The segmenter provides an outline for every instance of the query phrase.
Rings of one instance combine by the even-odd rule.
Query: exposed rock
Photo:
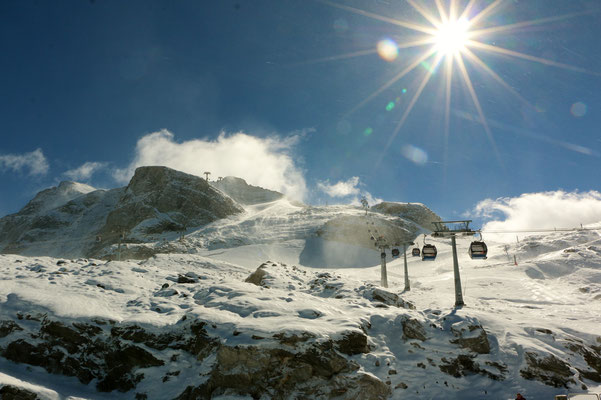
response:
[[[315,335],[308,332],[303,332],[299,335],[295,334],[289,334],[285,332],[280,332],[272,336],[282,344],[293,346],[296,346],[297,344],[306,342],[310,339],[314,339]]]
[[[104,357],[107,372],[106,376],[97,383],[97,390],[107,392],[117,389],[124,392],[134,388],[139,381],[143,379],[143,375],[132,372],[138,368],[145,368],[164,365],[163,361],[159,360],[147,351],[138,346],[127,346],[108,352]]]
[[[405,340],[416,339],[421,341],[425,341],[427,339],[425,330],[419,321],[415,319],[409,318],[404,318],[402,321],[403,339]]]
[[[583,344],[584,343],[568,342],[566,347],[576,353],[580,354],[588,365],[593,371],[589,371],[578,369],[579,372],[582,377],[596,382],[601,382],[601,348],[593,345],[589,347]]]
[[[488,336],[482,326],[477,326],[470,326],[469,332],[461,332],[457,333],[459,337],[458,339],[452,340],[450,342],[458,345],[463,348],[467,348],[476,353],[483,354],[490,354],[490,344],[488,340]]]
[[[28,390],[11,385],[5,385],[0,388],[0,398],[3,400],[38,400],[39,398],[36,393],[32,392]]]
[[[374,300],[391,306],[404,308],[409,309],[415,309],[415,307],[410,301],[406,301],[401,298],[396,294],[390,292],[379,288],[374,288],[373,290],[365,292],[365,296]]]
[[[243,204],[249,205],[269,202],[277,200],[284,196],[282,193],[247,184],[245,180],[237,177],[229,176],[210,184],[226,194],[237,202]]]
[[[196,283],[198,282],[196,279],[192,278],[182,275],[178,275],[177,282],[177,283],[184,284]]]
[[[391,215],[399,216],[405,219],[408,219],[425,228],[431,230],[433,227],[432,222],[436,222],[441,221],[441,218],[424,205],[419,203],[407,203],[383,202],[371,207],[371,210]]]
[[[305,350],[296,352],[275,348],[267,348],[251,346],[221,346],[217,352],[217,363],[207,381],[198,387],[188,387],[177,399],[182,400],[209,399],[219,395],[245,395],[257,398],[266,397],[276,399],[286,399],[292,397],[311,398],[372,399],[385,399],[389,393],[388,387],[382,382],[372,376],[354,372],[359,368],[356,364],[347,360],[334,351],[331,343],[326,342],[321,344],[313,343]]]
[[[0,338],[3,338],[7,336],[13,332],[23,330],[19,325],[14,322],[10,320],[5,320],[7,321],[0,321]]]
[[[110,332],[97,326],[79,321],[70,325],[65,323],[44,318],[39,325],[39,331],[33,330],[26,333],[34,340],[20,338],[9,343],[2,352],[2,356],[11,361],[42,367],[51,373],[77,377],[82,383],[87,384],[93,380],[97,379],[97,389],[101,391],[127,391],[134,388],[144,376],[136,371],[142,368],[159,367],[165,363],[142,347],[135,344],[141,343],[151,349],[158,350],[172,349],[186,351],[201,360],[216,348],[218,341],[208,337],[203,321],[187,321],[178,323],[173,330],[156,333],[150,328],[146,328],[136,325],[114,325]],[[29,324],[28,329],[35,325]]]
[[[465,355],[460,354],[454,359],[449,360],[443,357],[441,360],[444,364],[441,364],[439,367],[441,371],[457,378],[473,374],[476,374],[480,372],[479,364],[473,360],[473,356]]]
[[[123,232],[128,232],[139,226],[147,234],[149,228],[156,233],[173,230],[180,231],[185,227],[200,226],[221,218],[242,212],[242,208],[231,199],[209,185],[205,179],[168,168],[159,166],[137,168],[123,195],[112,211],[108,214],[105,226],[99,231],[103,239],[103,247],[107,243],[116,243]]]
[[[60,186],[47,189],[39,193],[22,209],[18,213],[9,215],[0,219],[0,252],[30,255],[41,255],[59,257],[77,257],[84,256],[95,243],[97,232],[105,223],[106,215],[117,202],[122,193],[122,189],[106,190],[98,190],[86,185],[70,182],[61,182]]]
[[[568,364],[551,354],[550,354],[545,357],[538,358],[536,353],[532,352],[526,352],[525,357],[528,367],[519,371],[523,378],[531,380],[537,380],[546,384],[557,388],[562,387],[568,388],[570,384],[575,384],[575,382],[572,378],[573,375]]]
[[[344,333],[341,339],[335,341],[337,349],[341,352],[348,355],[352,355],[370,352],[370,348],[368,344],[367,337],[364,333],[357,331],[350,331]]]
[[[500,369],[501,374],[495,374],[487,370],[480,367],[479,363],[474,361],[475,355],[469,355],[460,354],[456,358],[449,360],[443,357],[441,360],[442,363],[439,367],[441,371],[457,378],[475,374],[479,374],[487,377],[490,379],[498,381],[504,380],[505,378]]]
[[[41,327],[40,332],[48,344],[53,345],[61,345],[67,349],[69,353],[76,353],[82,345],[89,342],[91,339],[73,329],[68,327],[57,321],[44,321]]]
[[[265,271],[266,264],[264,264],[260,266],[252,273],[245,279],[245,282],[251,283],[258,286],[266,286],[263,280],[268,274],[266,270]]]
[[[209,337],[205,329],[205,323],[200,321],[193,321],[177,330],[172,332],[153,333],[149,328],[143,328],[137,325],[124,325],[111,328],[111,336],[131,341],[134,343],[141,343],[153,349],[160,350],[164,350],[168,348],[187,351],[200,359],[204,358],[216,344],[216,340]]]

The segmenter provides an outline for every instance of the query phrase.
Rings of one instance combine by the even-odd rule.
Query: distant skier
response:
[[[518,392],[515,400],[526,400],[526,398],[524,397],[519,393]]]

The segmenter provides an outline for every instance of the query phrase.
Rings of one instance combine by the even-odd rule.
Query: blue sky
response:
[[[433,68],[440,49],[398,80],[390,81],[433,45],[403,48],[403,44],[423,37],[425,33],[406,27],[408,23],[436,29],[409,1],[342,1],[335,3],[307,0],[141,1],[96,0],[92,1],[0,1],[0,116],[2,123],[0,154],[0,215],[18,211],[37,191],[71,178],[104,188],[123,186],[135,167],[147,163],[167,165],[194,173],[209,170],[214,177],[235,174],[252,183],[288,192],[312,204],[350,202],[362,195],[393,201],[423,202],[445,218],[458,218],[483,200],[556,190],[587,192],[599,190],[598,170],[601,165],[601,4],[593,0],[472,1],[468,22],[490,6],[489,11],[470,31],[507,25],[507,29],[471,38],[485,46],[468,48],[489,70],[462,56],[479,108],[455,60],[447,113],[446,91],[445,57],[437,68]],[[435,1],[424,1],[422,11],[439,18]],[[392,44],[393,52],[377,54],[378,45]],[[429,81],[417,98],[420,85],[428,75]],[[469,1],[457,1],[457,10],[463,10]]]

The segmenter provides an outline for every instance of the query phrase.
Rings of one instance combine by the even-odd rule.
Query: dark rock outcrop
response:
[[[406,340],[415,339],[422,341],[424,341],[427,339],[426,332],[424,328],[418,320],[410,318],[404,318],[402,321],[403,338]]]
[[[335,341],[337,350],[344,354],[353,355],[370,352],[370,348],[368,344],[367,336],[363,333],[358,331],[350,331],[343,334],[341,338]]]
[[[463,331],[453,332],[458,338],[450,341],[451,343],[460,345],[460,347],[468,349],[479,354],[490,354],[490,344],[485,330],[479,325],[471,325],[467,332]]]
[[[44,314],[37,317],[28,313],[23,319],[27,321],[13,340],[10,335],[14,334],[16,323],[3,322],[2,326],[10,327],[0,350],[1,356],[11,361],[44,368],[49,373],[75,377],[85,385],[95,380],[97,390],[103,392],[118,391],[125,392],[134,390],[145,377],[146,369],[152,377],[160,376],[165,383],[177,379],[181,371],[174,368],[177,364],[172,364],[183,352],[191,355],[201,364],[207,361],[211,367],[207,380],[199,386],[186,388],[178,399],[209,399],[218,395],[249,395],[255,398],[265,396],[276,399],[285,399],[298,395],[304,398],[385,399],[391,391],[387,385],[375,377],[358,372],[359,365],[344,356],[369,351],[366,335],[359,331],[345,332],[338,341],[305,332],[290,334],[284,331],[269,337],[251,336],[258,341],[256,345],[229,345],[207,333],[207,322],[184,317],[177,323],[168,327],[143,326],[138,324],[125,324],[97,319],[89,321],[75,320],[71,322],[51,318]],[[135,398],[147,398],[146,393],[137,393]],[[214,323],[208,327],[217,328]]]
[[[14,322],[10,320],[5,320],[7,321],[0,321],[0,338],[3,338],[16,331],[21,331],[23,330],[19,325]]]
[[[292,396],[303,398],[380,399],[385,399],[389,394],[389,388],[382,381],[369,375],[357,373],[358,365],[344,358],[334,350],[331,342],[313,343],[303,351],[279,348],[262,348],[251,346],[220,347],[217,353],[217,363],[206,382],[196,387],[188,386],[177,400],[210,399],[219,395],[247,395],[257,398],[266,397],[276,399],[286,399]]]
[[[36,393],[32,392],[28,390],[11,385],[5,385],[0,388],[0,399],[5,400],[38,400],[39,398]]]
[[[367,290],[364,295],[368,299],[376,301],[386,305],[402,308],[411,309],[415,309],[415,305],[408,301],[403,300],[401,297],[394,293],[378,288],[374,288],[371,290]]]
[[[262,280],[269,275],[265,268],[267,264],[263,264],[260,266],[252,273],[245,279],[245,282],[255,284],[253,285],[260,286],[264,286],[268,287],[264,281]]]
[[[456,378],[475,374],[479,374],[487,377],[490,379],[500,381],[505,379],[504,375],[502,374],[505,370],[503,366],[488,364],[495,367],[502,373],[499,374],[492,373],[491,371],[481,368],[479,363],[475,361],[476,355],[469,355],[461,354],[452,359],[443,358],[441,359],[442,363],[439,367],[441,371]]]
[[[570,384],[574,385],[575,383],[572,372],[568,364],[551,354],[540,357],[534,352],[525,352],[525,360],[527,363],[527,368],[520,370],[520,374],[523,378],[531,380],[537,380],[554,387],[558,388],[563,387],[568,388]]]
[[[112,211],[108,214],[105,225],[100,232],[104,243],[116,243],[122,233],[131,231],[137,228],[143,233],[161,233],[167,231],[182,231],[187,227],[198,226],[242,212],[242,208],[230,198],[212,187],[205,179],[168,168],[159,166],[137,168],[123,195]]]
[[[566,344],[566,348],[581,356],[592,371],[590,370],[578,369],[578,371],[583,378],[591,380],[595,382],[601,382],[601,347],[593,345],[587,347],[584,343],[573,341],[571,341]]]

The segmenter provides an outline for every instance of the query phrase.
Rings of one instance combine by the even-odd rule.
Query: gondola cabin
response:
[[[469,249],[469,254],[472,259],[486,259],[487,257],[487,247],[484,241],[473,241],[470,246]]]
[[[392,256],[392,258],[398,258],[400,256],[400,252],[397,248],[393,248],[391,252]]]
[[[435,246],[431,244],[425,244],[422,249],[421,251],[422,257],[422,261],[431,260],[435,260],[435,259],[437,255],[437,250]]]
[[[420,255],[420,249],[416,247],[412,249],[412,256],[417,257],[421,256]]]

